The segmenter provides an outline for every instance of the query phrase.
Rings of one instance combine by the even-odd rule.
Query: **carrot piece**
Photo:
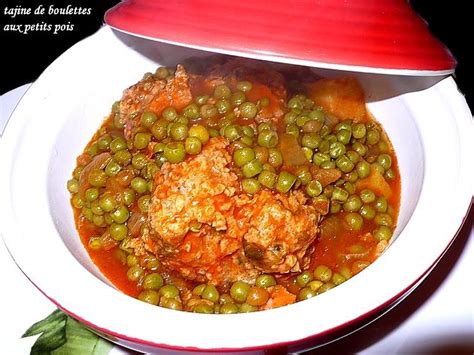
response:
[[[296,299],[296,295],[291,293],[284,287],[280,285],[276,285],[268,288],[269,294],[270,292],[270,297],[266,304],[263,307],[263,309],[269,309],[281,307],[290,304],[295,303]]]

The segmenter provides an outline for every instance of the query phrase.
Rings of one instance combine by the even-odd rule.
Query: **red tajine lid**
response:
[[[425,22],[412,9],[406,0],[301,0],[297,1],[279,0],[226,1],[222,0],[164,0],[160,1],[142,0],[125,0],[108,11],[105,16],[106,23],[113,28],[123,32],[163,42],[215,52],[273,61],[327,68],[392,74],[415,75],[445,75],[453,72],[456,62],[449,50],[430,33]]]

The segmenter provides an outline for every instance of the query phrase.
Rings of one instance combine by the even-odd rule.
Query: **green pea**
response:
[[[360,179],[362,179],[367,178],[370,174],[370,164],[363,160],[358,163],[357,162],[356,169],[357,173]]]
[[[332,281],[336,286],[341,284],[347,280],[348,279],[341,274],[336,272],[336,273],[333,274]]]
[[[272,148],[271,147],[268,151],[268,163],[272,166],[276,168],[282,165],[283,161],[283,158],[281,153],[278,149]]]
[[[219,99],[215,104],[215,105],[217,109],[220,114],[224,114],[230,111],[231,109],[231,104],[229,100],[225,99]]]
[[[360,157],[358,153],[353,150],[350,150],[346,152],[346,156],[353,162],[351,163],[357,164],[359,160]]]
[[[354,138],[359,139],[365,137],[366,133],[366,126],[362,123],[354,123],[352,126],[352,134]]]
[[[239,310],[238,306],[232,303],[227,303],[229,304],[223,304],[220,308],[220,309],[219,313],[224,314],[233,314],[238,313]]]
[[[210,305],[203,303],[199,304],[198,304],[193,308],[193,312],[196,313],[206,314],[210,314],[214,313],[214,307]]]
[[[184,160],[186,153],[184,145],[180,142],[171,142],[167,144],[166,145],[163,154],[167,161],[171,163],[178,163]]]
[[[121,170],[122,168],[120,164],[113,160],[111,160],[106,166],[104,170],[107,176],[114,176],[118,174]]]
[[[104,194],[99,200],[99,207],[105,212],[111,212],[116,206],[116,200],[112,194],[106,193],[108,194]]]
[[[219,297],[219,293],[217,289],[214,285],[210,284],[208,285],[206,285],[201,294],[201,296],[202,298],[210,301],[215,303],[218,301]]]
[[[364,156],[367,154],[368,150],[367,146],[359,142],[355,142],[354,144],[353,142],[352,149],[355,151],[361,156],[363,157]]]
[[[255,282],[255,284],[257,287],[266,288],[277,285],[276,284],[276,281],[274,277],[271,275],[267,274],[263,274],[258,276]]]
[[[148,189],[148,185],[146,180],[140,177],[136,177],[131,180],[131,185],[132,189],[141,194],[146,192]]]
[[[120,206],[111,213],[111,216],[114,222],[121,224],[125,223],[128,219],[130,214],[129,213],[128,209],[124,206]]]
[[[374,145],[378,143],[380,139],[380,134],[378,130],[374,129],[369,129],[367,132],[366,136],[366,140],[367,144],[372,145]]]
[[[130,267],[127,272],[127,278],[131,281],[136,281],[143,275],[144,271],[139,265],[135,265],[131,267]]]
[[[340,203],[336,201],[332,200],[330,204],[330,213],[335,214],[340,212],[342,208]]]
[[[309,282],[313,280],[313,276],[311,272],[308,271],[304,271],[296,277],[296,281],[299,286],[301,287],[305,287]]]
[[[88,243],[89,247],[94,250],[98,250],[102,248],[102,241],[100,237],[90,237]]]
[[[135,200],[135,191],[131,189],[127,188],[128,189],[123,190],[122,195],[123,202],[127,205],[131,205]]]
[[[144,290],[138,295],[138,299],[141,301],[154,305],[158,305],[159,301],[159,297],[160,299],[158,292],[157,292],[153,290]]]
[[[375,209],[372,206],[368,205],[363,205],[359,211],[359,213],[364,219],[371,220],[375,217],[376,213]]]
[[[241,167],[248,163],[256,158],[254,150],[252,148],[244,147],[245,148],[238,149],[234,151],[233,156],[234,163],[238,166]]]
[[[262,163],[257,159],[255,159],[251,161],[242,166],[242,172],[245,177],[249,178],[253,177],[261,173],[263,169]]]
[[[192,294],[199,296],[201,296],[201,295],[203,291],[207,285],[205,284],[198,284],[200,285],[195,286],[193,290],[192,289]]]
[[[159,67],[155,72],[155,74],[157,78],[162,80],[167,78],[170,74],[168,68],[164,67]]]
[[[333,161],[323,161],[325,162],[321,163],[320,167],[323,169],[332,169],[336,168],[336,163]]]
[[[92,169],[89,174],[88,177],[88,181],[92,186],[96,187],[100,187],[105,186],[105,185],[107,181],[107,176],[106,174],[103,170],[99,169]]]
[[[254,103],[250,102],[244,102],[244,103],[240,105],[240,112],[242,116],[242,117],[246,118],[251,119],[255,118],[258,112],[258,108],[257,107]]]
[[[182,113],[186,118],[191,119],[195,119],[199,118],[200,114],[199,107],[196,103],[192,103],[190,104],[184,108]]]
[[[79,190],[79,184],[77,179],[71,179],[67,181],[67,188],[70,193],[77,193]]]
[[[355,195],[350,195],[347,200],[343,205],[345,211],[348,212],[355,212],[359,210],[362,206],[362,202],[359,196]]]
[[[231,90],[228,86],[224,84],[220,84],[215,87],[213,96],[216,98],[220,99],[224,98],[229,98],[231,95]]]
[[[298,301],[306,300],[316,296],[318,294],[310,288],[308,287],[303,287],[299,292],[297,298]]]
[[[386,154],[380,154],[377,158],[377,162],[386,170],[390,168],[392,164],[392,161],[390,155]]]
[[[154,124],[157,119],[157,118],[156,114],[152,112],[147,111],[142,113],[140,120],[143,127],[149,128]]]
[[[135,134],[133,144],[136,149],[145,149],[148,145],[150,142],[151,138],[151,134],[142,132],[138,132],[140,133]]]
[[[350,194],[354,194],[356,192],[356,188],[355,184],[354,184],[350,182],[345,182],[343,185],[345,190]]]
[[[113,156],[113,159],[114,161],[122,166],[124,166],[128,165],[131,161],[132,157],[131,153],[127,150],[119,150],[121,151],[117,151]]]
[[[329,155],[334,159],[341,157],[346,151],[345,145],[339,142],[335,142],[331,144],[329,148]]]
[[[373,237],[374,235],[375,239],[381,241],[381,240],[385,240],[389,241],[393,234],[392,229],[386,226],[382,225],[378,227],[373,231]]]
[[[248,178],[246,179],[242,179],[242,181],[241,182],[243,191],[250,194],[254,194],[260,190],[260,183],[257,179],[253,178]]]
[[[100,150],[103,151],[109,150],[112,139],[109,135],[107,135],[102,137],[97,141],[97,145]]]
[[[308,167],[304,166],[297,169],[296,174],[298,179],[301,183],[302,185],[306,185],[310,183],[312,179],[312,175],[309,170]]]
[[[198,138],[194,137],[187,137],[185,143],[185,147],[186,153],[193,155],[199,154],[200,153],[202,148],[202,144],[200,140]]]
[[[352,135],[351,131],[346,129],[342,129],[338,131],[336,135],[338,142],[342,143],[342,144],[346,145],[350,142]]]
[[[103,215],[104,213],[104,212],[100,206],[99,202],[96,200],[92,202],[91,201],[90,207],[93,214],[98,215]]]
[[[313,273],[315,279],[316,279],[322,282],[328,282],[330,279],[331,281],[332,275],[333,273],[331,269],[325,265],[320,265],[316,267]]]
[[[391,169],[389,169],[385,172],[384,176],[387,180],[391,180],[395,179],[395,174],[394,170],[390,168]]]
[[[371,171],[372,169],[374,170],[380,174],[380,175],[384,175],[385,171],[385,170],[381,164],[377,162],[375,162],[371,164]]]
[[[78,193],[76,194],[74,194],[71,199],[71,202],[74,207],[79,209],[83,207],[84,206],[84,202],[83,200]]]
[[[244,103],[246,99],[246,97],[244,93],[240,91],[236,91],[238,92],[234,92],[231,96],[230,101],[233,107],[237,107]]]
[[[265,170],[264,170],[259,174],[258,179],[259,183],[264,186],[270,189],[272,189],[273,188],[275,184],[277,179],[277,175],[275,173]]]
[[[337,159],[335,163],[336,165],[342,172],[347,173],[351,172],[354,168],[354,163],[345,155],[343,155],[338,158]]]
[[[178,114],[175,108],[171,107],[168,107],[164,109],[162,113],[162,117],[166,120],[171,122],[172,121],[176,120],[176,119],[178,116]]]
[[[286,125],[285,132],[292,135],[297,138],[298,138],[300,132],[298,126],[297,126],[293,124]]]
[[[147,157],[144,154],[140,153],[136,153],[132,158],[132,162],[131,160],[132,166],[136,169],[140,170],[142,169],[147,165],[148,161]]]
[[[262,130],[258,135],[257,141],[259,145],[268,148],[274,148],[278,143],[278,136],[276,132],[272,130],[266,129],[267,130]]]
[[[162,287],[164,283],[163,279],[161,275],[157,273],[151,273],[147,275],[146,275],[143,281],[142,287],[146,290],[157,290]]]
[[[159,292],[161,296],[172,299],[178,297],[179,295],[179,290],[176,286],[168,284],[160,288]]]
[[[215,117],[218,115],[218,111],[216,107],[214,105],[210,104],[204,104],[200,109],[200,113],[203,118],[207,118],[207,119]]]
[[[321,184],[318,180],[315,179],[308,183],[306,187],[306,192],[310,197],[314,197],[318,196],[322,193],[323,189],[322,185]]]
[[[169,131],[170,135],[174,140],[179,141],[185,140],[188,135],[188,128],[186,124],[175,122],[170,125],[170,129]]]
[[[343,202],[347,201],[348,197],[349,197],[349,193],[345,190],[337,186],[333,189],[331,196],[331,200]]]
[[[309,117],[314,120],[316,120],[320,122],[324,122],[325,118],[325,115],[322,109],[318,108],[309,112]]]
[[[111,236],[114,240],[120,241],[126,238],[128,231],[128,229],[126,225],[122,224],[112,223],[109,228],[109,232]]]
[[[206,104],[209,99],[209,96],[207,95],[199,95],[201,96],[197,96],[195,100],[198,105],[202,106],[202,105]]]
[[[239,126],[237,125],[231,125],[233,124],[226,126],[224,129],[224,136],[231,142],[232,142],[238,139],[242,136],[242,132]]]
[[[299,114],[296,112],[292,110],[292,111],[287,112],[284,117],[284,121],[286,125],[295,124],[296,124],[296,120]]]
[[[312,149],[316,149],[319,145],[321,141],[321,137],[316,133],[306,133],[308,134],[304,134],[302,138],[302,145],[305,147]]]
[[[278,176],[278,179],[276,184],[276,188],[279,192],[283,193],[287,193],[295,183],[296,181],[296,177],[292,174],[286,171],[281,171]]]
[[[236,86],[238,90],[242,91],[243,92],[247,92],[251,90],[253,86],[251,82],[247,81],[239,81]]]
[[[156,139],[160,141],[166,138],[168,134],[168,123],[166,120],[160,119],[151,126],[150,130],[152,134]]]
[[[138,199],[138,206],[141,212],[145,213],[148,212],[151,200],[151,199],[150,195],[144,195]]]
[[[391,216],[389,214],[385,213],[377,213],[374,219],[374,220],[377,225],[381,225],[391,227],[393,224],[393,220]]]
[[[92,188],[88,188],[84,194],[84,198],[85,197],[87,201],[91,202],[95,200],[99,197],[99,189],[98,189],[95,187],[90,187]]]
[[[379,152],[383,153],[387,153],[388,152],[390,148],[388,144],[385,140],[381,139],[378,144]]]
[[[247,298],[250,289],[250,285],[242,281],[237,281],[235,282],[234,282],[230,290],[230,294],[233,299],[238,302],[244,302]]]
[[[313,164],[320,166],[323,162],[328,161],[331,159],[329,155],[324,153],[318,152],[317,152],[313,155],[312,160],[313,158]]]
[[[264,107],[268,107],[270,104],[270,99],[267,97],[263,97],[259,99],[257,103],[257,106]]]
[[[207,129],[202,125],[198,124],[189,128],[189,129],[188,133],[189,137],[193,137],[197,138],[202,142],[200,143],[205,144],[208,142],[209,138],[209,133]]]
[[[304,104],[300,98],[301,97],[293,96],[288,102],[288,106],[290,109],[294,109],[303,110],[304,106]]]
[[[91,145],[87,148],[87,153],[92,157],[98,154],[99,150],[98,145],[95,143]]]
[[[363,224],[363,219],[361,215],[357,213],[352,212],[347,214],[346,213],[345,220],[346,222],[350,230],[359,230],[362,228]]]
[[[374,206],[377,212],[385,213],[387,211],[388,203],[385,197],[381,196],[376,199]]]
[[[376,198],[375,194],[372,190],[368,189],[362,189],[364,190],[360,191],[360,197],[363,203],[367,203],[366,204],[374,202]]]

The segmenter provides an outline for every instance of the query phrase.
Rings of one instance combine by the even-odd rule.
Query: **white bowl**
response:
[[[323,75],[357,75],[366,90],[369,109],[382,124],[389,135],[397,153],[402,181],[401,209],[396,234],[386,252],[367,269],[331,291],[309,300],[277,309],[247,314],[225,315],[205,315],[174,311],[149,305],[127,296],[116,290],[101,274],[91,261],[79,239],[75,228],[66,185],[76,164],[75,160],[109,111],[111,104],[121,96],[123,90],[140,79],[144,72],[154,70],[158,64],[171,64],[191,55],[207,55],[195,50],[166,45],[115,33],[105,26],[94,35],[77,44],[56,60],[29,89],[12,116],[1,141],[0,201],[1,231],[9,251],[26,276],[52,301],[63,310],[113,341],[141,351],[200,350],[256,350],[279,346],[294,350],[319,345],[348,327],[353,329],[393,306],[417,286],[440,259],[455,237],[471,201],[474,177],[472,159],[474,138],[472,116],[452,78],[406,77],[361,74],[316,70]]]

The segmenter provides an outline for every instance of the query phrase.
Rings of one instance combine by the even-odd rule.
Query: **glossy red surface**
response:
[[[369,71],[409,74],[449,74],[455,69],[456,61],[447,48],[431,35],[426,23],[413,11],[406,0],[302,0],[291,2],[285,0],[240,2],[216,0],[170,0],[164,1],[126,0],[106,12],[105,19],[106,23],[117,30],[165,42],[212,51],[270,60],[323,67]]]

